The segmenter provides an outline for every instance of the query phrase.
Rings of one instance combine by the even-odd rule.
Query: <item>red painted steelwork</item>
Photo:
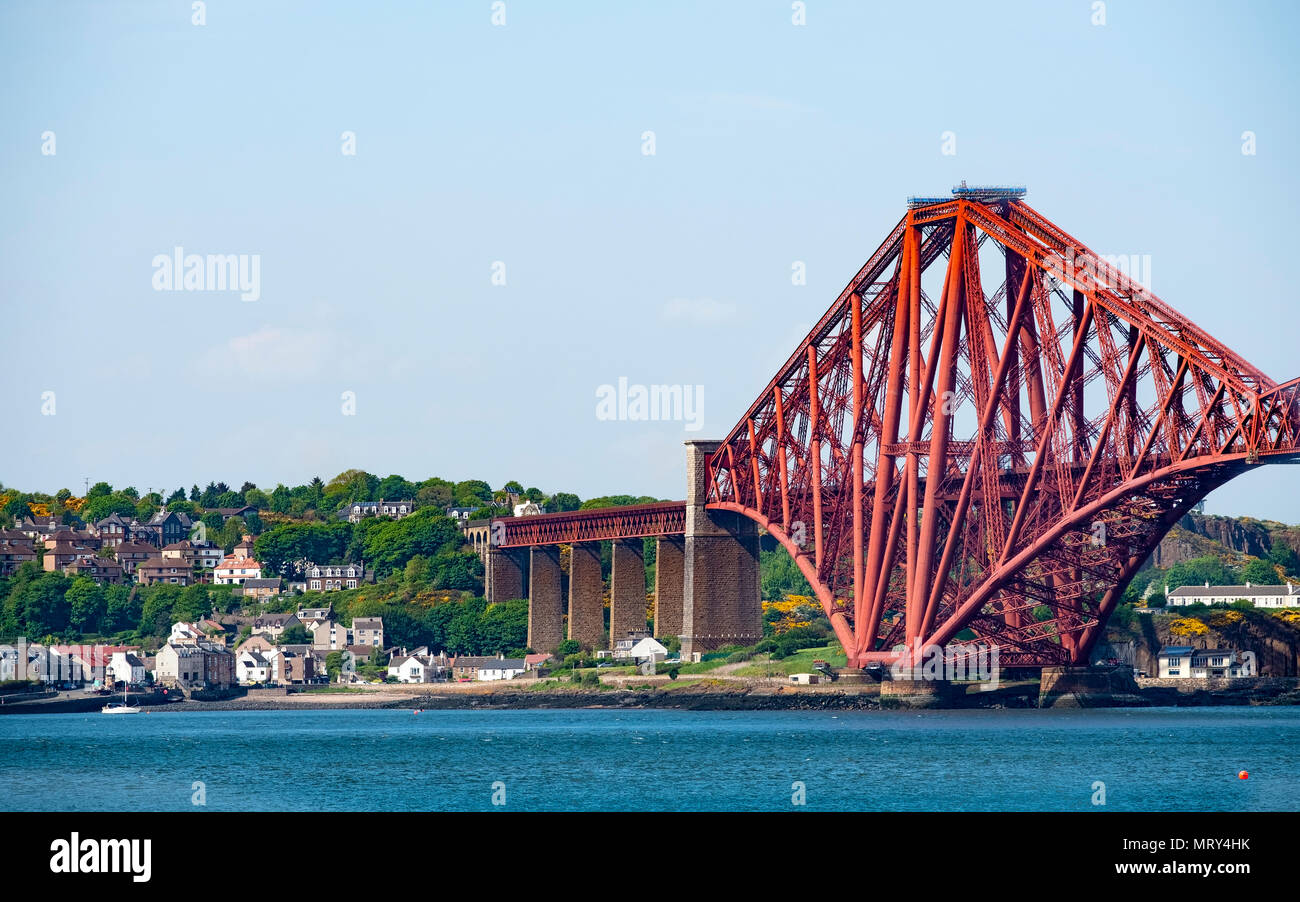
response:
[[[501,524],[503,531],[499,541],[490,542],[494,547],[522,547],[666,535],[681,535],[685,529],[685,502],[664,502],[653,504],[502,518],[492,521],[494,532],[497,524]]]
[[[1127,583],[1173,524],[1212,489],[1255,464],[1300,458],[1300,380],[1279,385],[1019,200],[1002,198],[985,201],[955,199],[909,210],[708,461],[709,507],[742,513],[766,528],[791,554],[813,586],[853,665],[895,660],[899,649],[962,642],[997,646],[1003,666],[1083,665]]]

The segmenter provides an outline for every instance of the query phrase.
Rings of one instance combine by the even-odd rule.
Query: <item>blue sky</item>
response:
[[[491,2],[375,3],[207,2],[205,26],[193,26],[189,1],[0,4],[0,264],[3,268],[3,483],[47,492],[101,480],[146,490],[215,480],[294,484],[356,466],[385,476],[514,479],[552,491],[684,496],[682,439],[723,436],[900,216],[908,194],[944,194],[955,182],[1027,184],[1029,203],[1099,252],[1151,255],[1153,290],[1279,381],[1300,375],[1291,272],[1297,238],[1297,13],[1294,4],[1107,2],[1105,25],[1093,25],[1091,0],[1048,3],[807,4],[807,25],[791,25],[791,2],[617,4],[506,1],[506,26],[493,26]],[[259,254],[262,296],[246,303],[234,292],[154,292],[152,260],[179,245],[196,254]],[[598,420],[596,389],[618,381],[704,385],[703,425]],[[1212,494],[1207,510],[1300,522],[1300,467],[1267,467]],[[807,262],[807,286],[791,286],[791,261]],[[956,132],[957,154],[941,154],[942,132]],[[492,262],[506,263],[506,285],[491,284]],[[356,133],[356,155],[341,153],[342,132]],[[1257,134],[1257,154],[1241,154],[1245,130]],[[41,415],[44,391],[55,391],[56,415]],[[640,153],[645,130],[655,131],[656,155]],[[54,131],[57,154],[41,154],[44,132]],[[342,415],[342,393],[355,393],[355,415]]]

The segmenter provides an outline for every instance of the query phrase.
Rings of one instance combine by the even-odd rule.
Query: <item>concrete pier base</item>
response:
[[[1042,668],[1038,704],[1039,708],[1066,707],[1109,707],[1127,704],[1142,704],[1140,692],[1130,667],[1113,667],[1103,668],[1062,666]]]
[[[897,680],[885,679],[880,684],[880,696],[882,705],[900,706],[910,708],[940,708],[955,707],[965,697],[966,685],[942,680]]]

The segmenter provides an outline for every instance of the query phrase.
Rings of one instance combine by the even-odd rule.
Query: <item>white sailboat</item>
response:
[[[133,706],[127,703],[127,695],[128,687],[124,683],[124,693],[122,703],[111,703],[106,705],[101,708],[101,713],[106,714],[129,714],[140,713],[141,707],[137,705]]]

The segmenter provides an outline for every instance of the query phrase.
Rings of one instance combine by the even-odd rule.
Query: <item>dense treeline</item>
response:
[[[469,508],[487,517],[507,511],[512,496],[545,505],[548,511],[576,510],[584,504],[578,496],[567,492],[546,493],[535,487],[525,488],[513,479],[495,491],[485,480],[471,479],[455,482],[437,477],[415,482],[395,474],[383,478],[359,469],[349,469],[325,483],[319,476],[297,487],[279,484],[266,490],[246,481],[237,490],[223,482],[209,482],[207,486],[150,491],[142,495],[133,485],[118,489],[102,481],[90,487],[83,498],[75,496],[67,487],[51,494],[0,487],[0,525],[9,526],[25,516],[54,517],[71,526],[92,523],[114,514],[145,521],[163,508],[200,518],[219,509],[256,508],[255,512],[244,515],[251,532],[260,533],[265,515],[309,521],[329,521],[343,506],[358,501],[411,500],[421,507],[444,511],[449,507]],[[609,499],[592,499],[587,505],[642,503],[656,499],[615,496]]]

